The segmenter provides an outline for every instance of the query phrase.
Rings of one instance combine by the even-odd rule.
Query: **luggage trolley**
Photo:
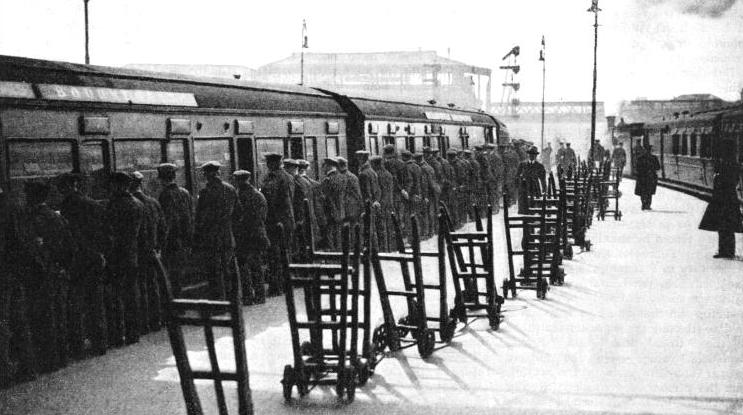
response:
[[[621,193],[619,189],[619,185],[621,180],[621,175],[615,170],[613,170],[614,175],[613,179],[610,175],[600,182],[599,203],[599,210],[597,216],[600,220],[604,220],[607,214],[612,215],[616,221],[621,221],[622,213],[619,207],[619,198],[621,197]],[[614,200],[614,209],[609,209],[610,200]]]
[[[367,203],[361,217],[363,239],[359,239],[358,233],[354,241],[363,243],[361,250],[361,268],[363,273],[359,274],[359,289],[352,289],[349,294],[358,296],[361,302],[361,307],[358,314],[358,323],[355,327],[351,347],[358,351],[360,337],[361,347],[360,356],[353,362],[356,366],[358,377],[358,385],[363,386],[374,372],[377,363],[376,356],[372,349],[370,312],[371,308],[371,278],[370,243],[373,230],[372,221],[371,204]],[[317,251],[315,247],[313,229],[309,220],[305,220],[305,245],[303,249],[303,259],[309,263],[339,263],[345,255],[341,252]],[[305,198],[305,214],[309,216],[310,209],[309,201]]]
[[[437,217],[439,223],[437,237],[437,249],[428,251],[419,250],[422,262],[424,258],[435,259],[438,273],[438,284],[424,283],[422,289],[437,292],[439,303],[438,316],[428,316],[426,320],[434,325],[428,328],[439,333],[439,342],[448,343],[453,338],[456,328],[457,323],[456,319],[452,318],[448,305],[448,298],[446,259],[447,255],[446,250],[446,240],[442,228],[441,221],[444,220],[443,212],[440,212]],[[395,232],[398,251],[412,254],[412,248],[404,245],[403,236],[397,219],[393,214],[392,221]],[[385,254],[380,254],[383,259]]]
[[[164,290],[165,321],[180,380],[182,390],[188,415],[202,415],[203,413],[194,380],[199,379],[213,380],[219,414],[227,415],[228,411],[222,381],[233,381],[237,383],[238,411],[239,415],[252,415],[254,411],[249,382],[245,336],[241,303],[242,299],[242,288],[237,260],[233,258],[232,286],[228,293],[228,301],[196,299],[175,298],[172,286],[160,256],[154,250],[150,259],[155,263],[160,285]],[[210,364],[210,370],[195,370],[191,367],[182,328],[184,326],[198,326],[203,327]],[[225,371],[220,369],[215,343],[214,327],[230,328],[232,333],[235,361],[235,371]]]
[[[477,206],[473,206],[476,230],[469,232],[453,232],[446,208],[442,206],[442,214],[440,220],[440,228],[445,237],[450,269],[452,276],[455,293],[454,307],[451,312],[452,316],[465,324],[471,318],[487,317],[491,329],[497,330],[503,317],[501,310],[504,298],[497,293],[494,269],[494,246],[493,241],[492,206],[488,204],[486,226],[484,230]],[[482,291],[480,281],[484,281],[484,291]],[[485,314],[477,313],[481,310],[485,310]],[[504,202],[505,210],[508,204]]]
[[[504,228],[508,255],[509,277],[504,279],[502,289],[507,298],[509,289],[513,298],[517,297],[517,290],[535,290],[538,299],[546,299],[546,293],[549,287],[543,276],[544,268],[541,264],[545,257],[545,244],[537,244],[536,255],[534,255],[534,244],[540,237],[546,233],[546,204],[543,204],[540,214],[510,215],[507,208],[503,208],[504,220]],[[512,234],[513,229],[522,229],[522,250],[514,249]],[[523,268],[521,273],[517,276],[515,272],[514,261],[514,256],[521,256],[523,260]]]
[[[352,265],[350,255],[350,231],[348,225],[344,225],[342,232],[342,255],[339,263],[330,264],[312,263],[289,263],[286,254],[286,243],[282,237],[281,250],[284,273],[285,295],[292,342],[294,364],[285,366],[282,380],[284,397],[288,402],[291,398],[292,390],[296,384],[299,395],[304,396],[317,385],[334,385],[339,400],[353,401],[357,384],[357,352],[354,347],[349,347],[348,340],[349,328],[351,331],[352,345],[357,331],[358,319],[358,296],[360,248],[358,229]],[[302,288],[305,294],[304,303],[306,314],[306,320],[300,320],[297,311],[297,304],[294,294],[295,288]],[[300,330],[307,331],[309,340],[301,342]]]
[[[544,268],[543,273],[546,274],[551,285],[563,285],[565,273],[561,266],[561,241],[563,214],[559,197],[555,197],[554,177],[550,173],[547,191],[541,198],[533,197],[530,203],[529,213],[544,216],[545,228],[544,232],[540,234],[538,238],[533,238],[532,245],[529,249],[530,255],[538,255],[537,250],[541,248],[539,245],[534,245],[534,242],[545,245],[545,251],[543,261],[539,264]]]
[[[411,244],[409,252],[402,244],[398,232],[398,253],[379,253],[377,249],[371,249],[371,262],[380,298],[384,320],[382,324],[375,328],[372,339],[374,354],[382,354],[386,348],[393,352],[416,344],[421,358],[427,358],[433,353],[435,345],[435,336],[434,331],[428,328],[428,321],[425,304],[425,294],[421,261],[420,246],[418,224],[416,217],[411,215]],[[400,267],[403,284],[403,291],[395,291],[388,289],[382,265],[382,261],[397,263]],[[390,301],[391,297],[403,297],[406,301],[408,314],[396,322]],[[410,275],[410,268],[412,264],[414,281]],[[408,338],[409,333],[413,338]]]

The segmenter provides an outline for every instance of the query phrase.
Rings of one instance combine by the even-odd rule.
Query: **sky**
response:
[[[594,14],[587,12],[591,0],[460,0],[456,1],[378,0],[374,2],[285,0],[257,1],[233,0],[89,0],[91,64],[119,66],[131,63],[222,64],[242,65],[255,68],[300,51],[302,19],[307,21],[310,52],[366,52],[392,50],[431,50],[469,64],[493,69],[493,100],[500,100],[504,72],[498,69],[502,58],[515,44],[521,47],[519,82],[523,85],[518,95],[522,101],[540,101],[542,88],[542,68],[538,58],[542,35],[546,40],[546,101],[572,100],[591,101]],[[639,98],[668,99],[681,94],[710,93],[729,100],[738,100],[743,86],[743,0],[600,0],[598,51],[598,99],[606,102],[609,112],[618,101]],[[84,62],[84,23],[83,0],[0,0],[0,54],[74,62]]]

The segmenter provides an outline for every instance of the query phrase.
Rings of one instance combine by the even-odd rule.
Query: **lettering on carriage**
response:
[[[27,98],[31,99],[36,98],[30,84],[21,82],[0,82],[0,97],[11,98]]]
[[[452,120],[452,118],[449,113],[437,112],[425,111],[424,113],[427,119],[436,120]]]
[[[38,86],[42,99],[95,102],[126,103],[146,105],[161,105],[194,107],[198,106],[194,94],[189,93],[143,90],[124,89],[78,86],[66,85],[44,84],[39,84]]]

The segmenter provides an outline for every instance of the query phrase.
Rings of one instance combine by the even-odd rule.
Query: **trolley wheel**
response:
[[[497,306],[492,307],[488,308],[488,317],[490,328],[495,331],[499,329],[499,326],[501,321],[501,317]]]
[[[453,338],[456,330],[457,324],[457,319],[450,318],[445,321],[443,328],[440,332],[441,342],[449,343]]]
[[[360,359],[359,363],[357,367],[358,379],[358,386],[362,386],[366,384],[372,373],[369,363],[366,359]]]
[[[568,243],[564,251],[564,255],[566,259],[571,260],[573,257],[573,252],[572,245]]]
[[[281,381],[283,388],[283,395],[286,402],[291,401],[292,389],[294,385],[295,381],[294,371],[291,365],[286,365],[284,368],[284,372],[283,377]]]
[[[592,244],[590,240],[586,240],[584,244],[584,248],[586,252],[590,252],[591,250]]]
[[[352,403],[354,401],[357,384],[356,381],[356,368],[352,367],[347,367],[344,369],[346,381],[344,383],[346,394],[346,399],[348,403]]]
[[[463,323],[466,323],[467,319],[466,308],[455,300],[455,304],[454,308],[450,310],[450,317],[455,320],[458,320]]]
[[[565,272],[563,268],[562,267],[558,267],[557,270],[557,277],[558,285],[562,285],[564,284],[565,276]]]
[[[548,289],[548,285],[546,281],[543,279],[539,279],[537,282],[537,297],[540,299],[546,299],[546,293]]]
[[[410,332],[411,331],[407,328],[403,327],[400,326],[405,325],[411,325],[413,324],[412,319],[407,315],[399,319],[396,328],[398,335],[399,338],[403,338],[407,336]]]
[[[303,356],[309,356],[313,355],[313,348],[312,343],[308,341],[305,341],[301,343],[300,347],[300,351]]]
[[[374,329],[372,337],[372,343],[371,348],[372,352],[372,356],[376,356],[378,354],[382,354],[387,346],[387,325],[383,323]]]
[[[417,340],[417,346],[420,357],[425,359],[429,357],[433,353],[435,345],[435,337],[434,332],[426,328],[419,332]]]

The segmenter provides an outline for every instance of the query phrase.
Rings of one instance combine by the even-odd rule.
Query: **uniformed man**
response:
[[[394,181],[393,196],[394,212],[398,219],[400,219],[408,215],[408,207],[410,196],[411,180],[412,180],[404,162],[398,156],[395,146],[392,144],[388,144],[383,147],[384,161],[384,167],[393,177]],[[405,221],[400,221],[401,230],[404,232],[406,228]],[[390,245],[392,242],[392,229],[390,226],[389,231]]]
[[[379,210],[381,198],[381,189],[379,183],[379,177],[371,165],[369,158],[370,153],[364,150],[360,150],[355,153],[357,164],[359,167],[359,173],[358,178],[360,187],[361,199],[364,203],[368,202],[372,204],[372,208],[376,211]]]
[[[283,161],[284,170],[291,180],[292,208],[295,220],[295,227],[294,236],[290,242],[291,250],[294,259],[299,259],[300,249],[304,244],[304,229],[306,218],[304,206],[304,201],[307,196],[302,186],[297,182],[299,163],[293,159],[286,158]]]
[[[467,214],[474,220],[474,212],[472,209],[473,205],[479,205],[479,201],[481,200],[481,195],[483,187],[480,175],[481,169],[480,165],[474,157],[472,151],[467,149],[463,151],[464,159],[471,165],[467,171],[468,175],[467,183],[468,201],[466,209]],[[482,214],[482,210],[480,210],[480,214]]]
[[[575,152],[571,147],[571,143],[567,141],[564,156],[564,164],[565,164],[568,177],[577,172],[577,158]]]
[[[502,157],[505,167],[505,177],[504,182],[505,192],[508,196],[508,205],[511,206],[518,200],[518,189],[516,173],[517,173],[519,163],[518,155],[511,145],[505,145],[502,147],[503,153]]]
[[[603,160],[605,151],[599,140],[595,139],[589,155],[589,162],[592,163],[593,167],[598,167]]]
[[[429,237],[435,233],[436,226],[435,219],[435,213],[440,195],[440,187],[436,181],[435,170],[428,164],[424,158],[424,154],[416,153],[414,158],[416,162],[420,167],[422,172],[421,181],[422,185],[421,192],[423,199],[423,203],[420,214],[422,227],[421,234],[425,237]]]
[[[206,185],[199,193],[196,209],[195,232],[195,243],[203,257],[206,274],[214,298],[227,299],[228,276],[233,272],[233,263],[235,244],[232,221],[234,212],[238,202],[237,192],[233,186],[221,180],[219,173],[222,164],[216,161],[209,161],[203,164],[200,168],[206,180]]]
[[[67,173],[58,178],[58,190],[65,196],[59,208],[62,215],[68,223],[75,245],[75,254],[71,265],[70,318],[69,324],[72,356],[78,356],[84,351],[87,338],[94,353],[100,355],[106,352],[108,345],[105,305],[105,250],[109,241],[105,226],[106,212],[103,205],[84,195],[80,189],[82,175]]]
[[[168,232],[165,239],[161,245],[163,252],[163,259],[176,295],[180,293],[184,279],[185,264],[187,261],[192,244],[194,228],[194,211],[190,192],[176,183],[177,165],[169,163],[164,163],[158,166],[158,177],[161,182],[163,189],[158,198],[163,212]]]
[[[302,191],[309,202],[310,214],[310,219],[313,232],[315,239],[313,243],[317,244],[322,231],[326,225],[321,191],[319,190],[320,183],[310,177],[308,173],[310,168],[310,163],[306,160],[301,159],[297,161],[299,165],[297,180],[297,185],[302,187]]]
[[[495,144],[489,143],[485,145],[487,147],[491,167],[493,180],[491,200],[490,203],[492,204],[494,213],[498,214],[500,206],[503,189],[505,170],[505,166],[503,160],[496,147]]]
[[[438,194],[435,200],[429,204],[429,214],[433,228],[434,229],[438,229],[438,219],[437,219],[440,201],[443,201],[443,187],[444,177],[443,168],[441,162],[437,159],[438,149],[427,147],[423,148],[425,162],[433,168],[434,174],[434,181],[438,188]]]
[[[542,163],[548,173],[551,172],[552,168],[552,147],[550,142],[548,142],[546,147],[542,149],[541,163]]]
[[[111,195],[107,207],[107,225],[110,242],[110,248],[106,256],[110,272],[113,297],[110,305],[109,332],[112,345],[119,346],[138,342],[140,333],[138,317],[138,312],[140,304],[140,293],[137,275],[139,260],[138,237],[144,222],[144,205],[131,194],[129,190],[131,179],[129,174],[122,172],[116,172],[111,177],[110,183]]]
[[[18,238],[17,219],[18,210],[0,186],[0,388],[6,387],[14,382],[33,379],[36,375],[36,360],[29,322],[28,308],[29,302],[24,285],[21,280],[22,274],[19,269],[19,260],[21,256],[21,249]]]
[[[265,153],[265,158],[268,171],[262,180],[261,189],[267,203],[266,228],[271,245],[269,249],[268,260],[268,296],[276,296],[283,293],[283,282],[281,272],[281,235],[278,224],[283,225],[283,234],[285,246],[290,249],[290,241],[294,241],[295,219],[293,207],[293,191],[294,183],[291,177],[284,169],[282,163],[282,155],[277,153]],[[291,258],[292,254],[290,250],[287,254]]]
[[[138,254],[139,264],[138,277],[140,288],[140,326],[143,335],[149,331],[158,331],[161,327],[161,296],[157,279],[157,273],[153,260],[153,252],[160,253],[167,234],[167,226],[161,205],[156,199],[144,193],[143,188],[144,175],[136,170],[132,175],[130,190],[133,196],[144,204],[144,215],[142,227],[139,234],[139,250]]]
[[[558,177],[562,177],[567,171],[567,164],[565,158],[566,153],[565,142],[560,141],[558,150],[557,151],[555,161],[557,165],[557,169]]]
[[[412,153],[407,150],[403,150],[401,153],[402,158],[410,178],[410,187],[407,214],[417,214],[420,224],[420,219],[421,205],[423,204],[422,187],[422,172],[420,168],[413,159]],[[400,217],[398,219],[400,224],[409,224],[410,217]],[[411,234],[411,230],[406,226],[405,236],[409,238]]]
[[[27,182],[25,186],[26,204],[18,219],[18,241],[21,248],[21,271],[30,303],[29,307],[32,336],[39,369],[43,372],[51,371],[65,366],[68,358],[67,308],[69,284],[69,276],[68,272],[74,253],[74,247],[67,223],[62,216],[47,205],[50,187],[47,183],[37,182]]]
[[[265,222],[267,215],[267,202],[263,194],[254,187],[251,182],[251,172],[243,170],[238,170],[233,173],[234,182],[238,192],[239,202],[234,214],[236,249],[236,254],[241,273],[243,301],[243,305],[260,304],[265,302],[265,282],[263,265],[265,253],[270,244],[265,227]]]
[[[542,191],[546,190],[546,184],[545,177],[546,173],[543,165],[536,160],[539,150],[533,145],[527,152],[530,159],[519,164],[517,172],[517,179],[526,183],[527,189],[527,195],[522,195],[522,199],[529,196],[535,197],[540,196]],[[527,205],[520,203],[518,212],[522,214],[527,213]],[[520,198],[519,202],[523,202]]]
[[[345,185],[345,179],[340,174],[337,169],[337,160],[330,158],[323,161],[324,177],[321,183],[321,192],[323,196],[324,205],[323,210],[325,215],[327,226],[325,234],[322,239],[326,242],[322,245],[330,250],[335,250],[340,249],[341,228],[345,214],[345,206],[343,202],[343,196]]]
[[[447,153],[448,158],[453,171],[452,185],[450,195],[450,213],[455,227],[458,228],[466,221],[466,197],[465,185],[467,180],[467,167],[455,149],[449,149]]]
[[[379,245],[378,249],[382,252],[389,252],[391,245],[390,239],[392,227],[390,212],[394,211],[394,201],[393,197],[394,189],[394,179],[392,175],[384,166],[382,157],[373,155],[370,159],[370,164],[377,175],[380,191],[380,208],[375,213],[375,228]]]
[[[440,199],[446,206],[450,213],[453,209],[452,200],[453,202],[453,188],[456,184],[455,180],[454,169],[449,161],[441,155],[441,151],[435,152],[436,160],[440,163],[442,172],[441,187],[441,194]],[[437,211],[438,213],[438,206]]]
[[[492,173],[492,168],[490,164],[490,160],[486,153],[485,145],[475,145],[475,159],[480,167],[479,173],[480,185],[478,194],[477,203],[481,215],[484,215],[487,210],[487,207],[491,202],[494,184],[494,179]]]
[[[626,163],[626,157],[627,159],[626,153],[623,147],[623,142],[619,142],[617,147],[614,150],[611,156],[613,164],[617,170],[617,174],[621,177],[622,176],[624,167]]]
[[[345,179],[345,183],[343,195],[343,201],[345,208],[345,214],[344,221],[349,223],[352,230],[354,225],[358,222],[360,216],[363,210],[363,203],[359,180],[357,176],[348,170],[348,163],[346,159],[342,157],[338,157],[336,158],[339,174]]]

